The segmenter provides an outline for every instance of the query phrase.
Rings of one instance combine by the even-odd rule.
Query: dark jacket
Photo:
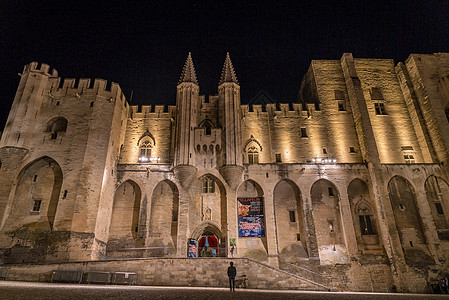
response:
[[[227,275],[230,277],[235,277],[237,273],[236,268],[233,266],[229,266],[227,271]]]

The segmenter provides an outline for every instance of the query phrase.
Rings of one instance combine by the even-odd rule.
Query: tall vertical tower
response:
[[[176,105],[177,109],[176,118],[175,156],[174,161],[175,173],[181,184],[187,186],[193,176],[196,172],[196,169],[193,165],[195,152],[194,151],[194,129],[197,125],[197,118],[199,107],[199,87],[191,55],[190,51],[189,53],[183,69],[177,88],[177,96]]]
[[[241,132],[240,103],[240,87],[228,52],[227,53],[218,87],[219,99],[219,106],[221,114],[219,119],[224,133],[222,138],[224,147],[223,156],[223,165],[220,169],[220,172],[229,185],[233,188],[236,184],[236,180],[239,180],[243,170],[242,166],[243,162],[242,151]]]

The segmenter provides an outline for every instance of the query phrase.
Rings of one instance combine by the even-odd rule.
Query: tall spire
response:
[[[224,64],[221,76],[219,83],[219,85],[226,82],[232,82],[238,84],[237,78],[230,58],[229,52],[227,52],[226,58]]]
[[[198,83],[194,67],[193,62],[191,55],[191,52],[189,52],[187,59],[183,68],[181,76],[178,83],[179,84],[183,82],[190,82],[194,83],[198,85]]]

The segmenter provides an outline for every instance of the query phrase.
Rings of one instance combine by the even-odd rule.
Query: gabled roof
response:
[[[198,85],[198,82],[195,71],[192,58],[191,56],[191,52],[189,52],[187,59],[183,68],[181,76],[179,80],[178,84],[185,82],[190,82],[194,83]]]
[[[219,85],[226,82],[232,82],[238,84],[237,78],[229,55],[229,52],[227,52],[226,58],[224,64],[221,76],[219,83]]]

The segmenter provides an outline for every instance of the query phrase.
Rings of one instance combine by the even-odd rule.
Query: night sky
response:
[[[133,90],[132,104],[175,104],[176,86],[189,51],[191,51],[202,94],[215,94],[226,53],[230,53],[241,88],[242,103],[248,103],[262,89],[278,102],[296,102],[301,79],[313,59],[340,59],[343,52],[352,52],[354,57],[391,58],[396,62],[405,60],[410,53],[449,52],[449,1],[343,1],[287,1],[297,4],[281,4],[286,1],[193,1],[189,4],[179,4],[175,1],[143,1],[139,2],[121,1],[18,1],[1,0],[0,5],[0,92],[1,98],[0,129],[4,124],[11,105],[23,66],[32,61],[44,62],[56,68],[62,78],[102,78],[119,83],[129,101]]]

